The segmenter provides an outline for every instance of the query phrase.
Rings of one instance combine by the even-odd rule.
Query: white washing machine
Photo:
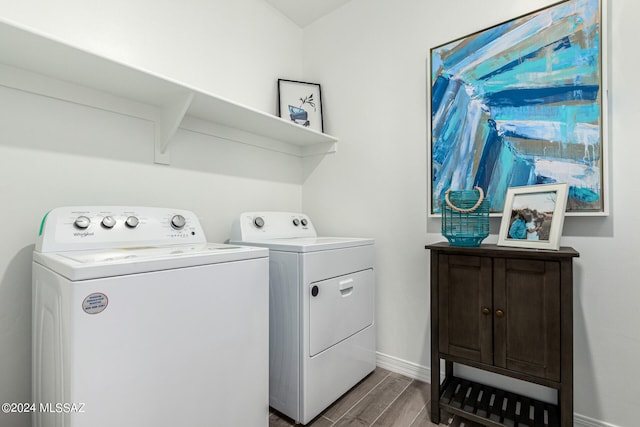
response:
[[[159,208],[102,206],[56,208],[44,216],[33,256],[33,426],[40,427],[107,427],[120,426],[153,427],[268,426],[268,250],[260,248],[207,243],[198,219],[191,211]]]
[[[310,219],[304,214],[280,212],[250,212],[241,214],[232,225],[230,243],[265,247],[269,248],[270,264],[270,313],[269,398],[270,406],[298,422],[306,424],[376,368],[376,334],[374,318],[374,240],[361,238],[318,237]]]

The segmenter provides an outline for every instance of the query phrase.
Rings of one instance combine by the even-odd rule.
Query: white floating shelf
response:
[[[14,86],[64,98],[78,96],[64,93],[64,88],[23,87],[26,86],[39,86],[16,75],[15,69],[27,71],[55,80],[150,106],[156,109],[156,162],[169,164],[168,147],[178,127],[196,131],[238,142],[302,157],[335,152],[338,139],[332,136],[299,126],[291,122],[146,71],[134,68],[104,57],[85,51],[48,37],[0,20],[0,63],[9,66],[0,70],[0,84]],[[92,104],[85,94],[83,102]]]

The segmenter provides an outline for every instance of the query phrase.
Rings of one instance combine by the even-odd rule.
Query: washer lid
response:
[[[189,267],[269,257],[267,249],[256,247],[206,243],[204,244],[137,247],[119,248],[100,250],[45,253],[34,252],[33,261],[44,266],[73,281],[110,277],[132,274]]]
[[[302,237],[298,238],[269,239],[239,242],[229,242],[232,243],[244,244],[268,248],[270,249],[288,252],[311,252],[340,249],[345,248],[368,245],[374,244],[374,240],[369,238],[330,237]]]

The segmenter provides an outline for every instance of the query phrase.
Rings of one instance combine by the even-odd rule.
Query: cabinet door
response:
[[[560,266],[557,261],[538,261],[514,259],[494,259],[494,362],[496,366],[556,381],[560,380]]]
[[[449,255],[440,254],[438,259],[439,285],[439,317],[440,321],[439,336],[439,348],[442,353],[460,357],[470,360],[489,364],[493,363],[492,340],[492,328],[491,309],[492,287],[491,259],[486,257]]]

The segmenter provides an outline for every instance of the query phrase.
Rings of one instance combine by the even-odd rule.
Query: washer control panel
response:
[[[198,218],[193,212],[178,209],[142,207],[102,206],[84,206],[82,207],[63,207],[54,209],[46,214],[42,221],[35,251],[45,252],[99,249],[118,247],[122,248],[174,244],[207,243]]]
[[[244,212],[233,222],[231,233],[231,241],[246,241],[270,239],[288,238],[317,237],[315,229],[310,219],[307,215],[301,213],[281,212]]]

